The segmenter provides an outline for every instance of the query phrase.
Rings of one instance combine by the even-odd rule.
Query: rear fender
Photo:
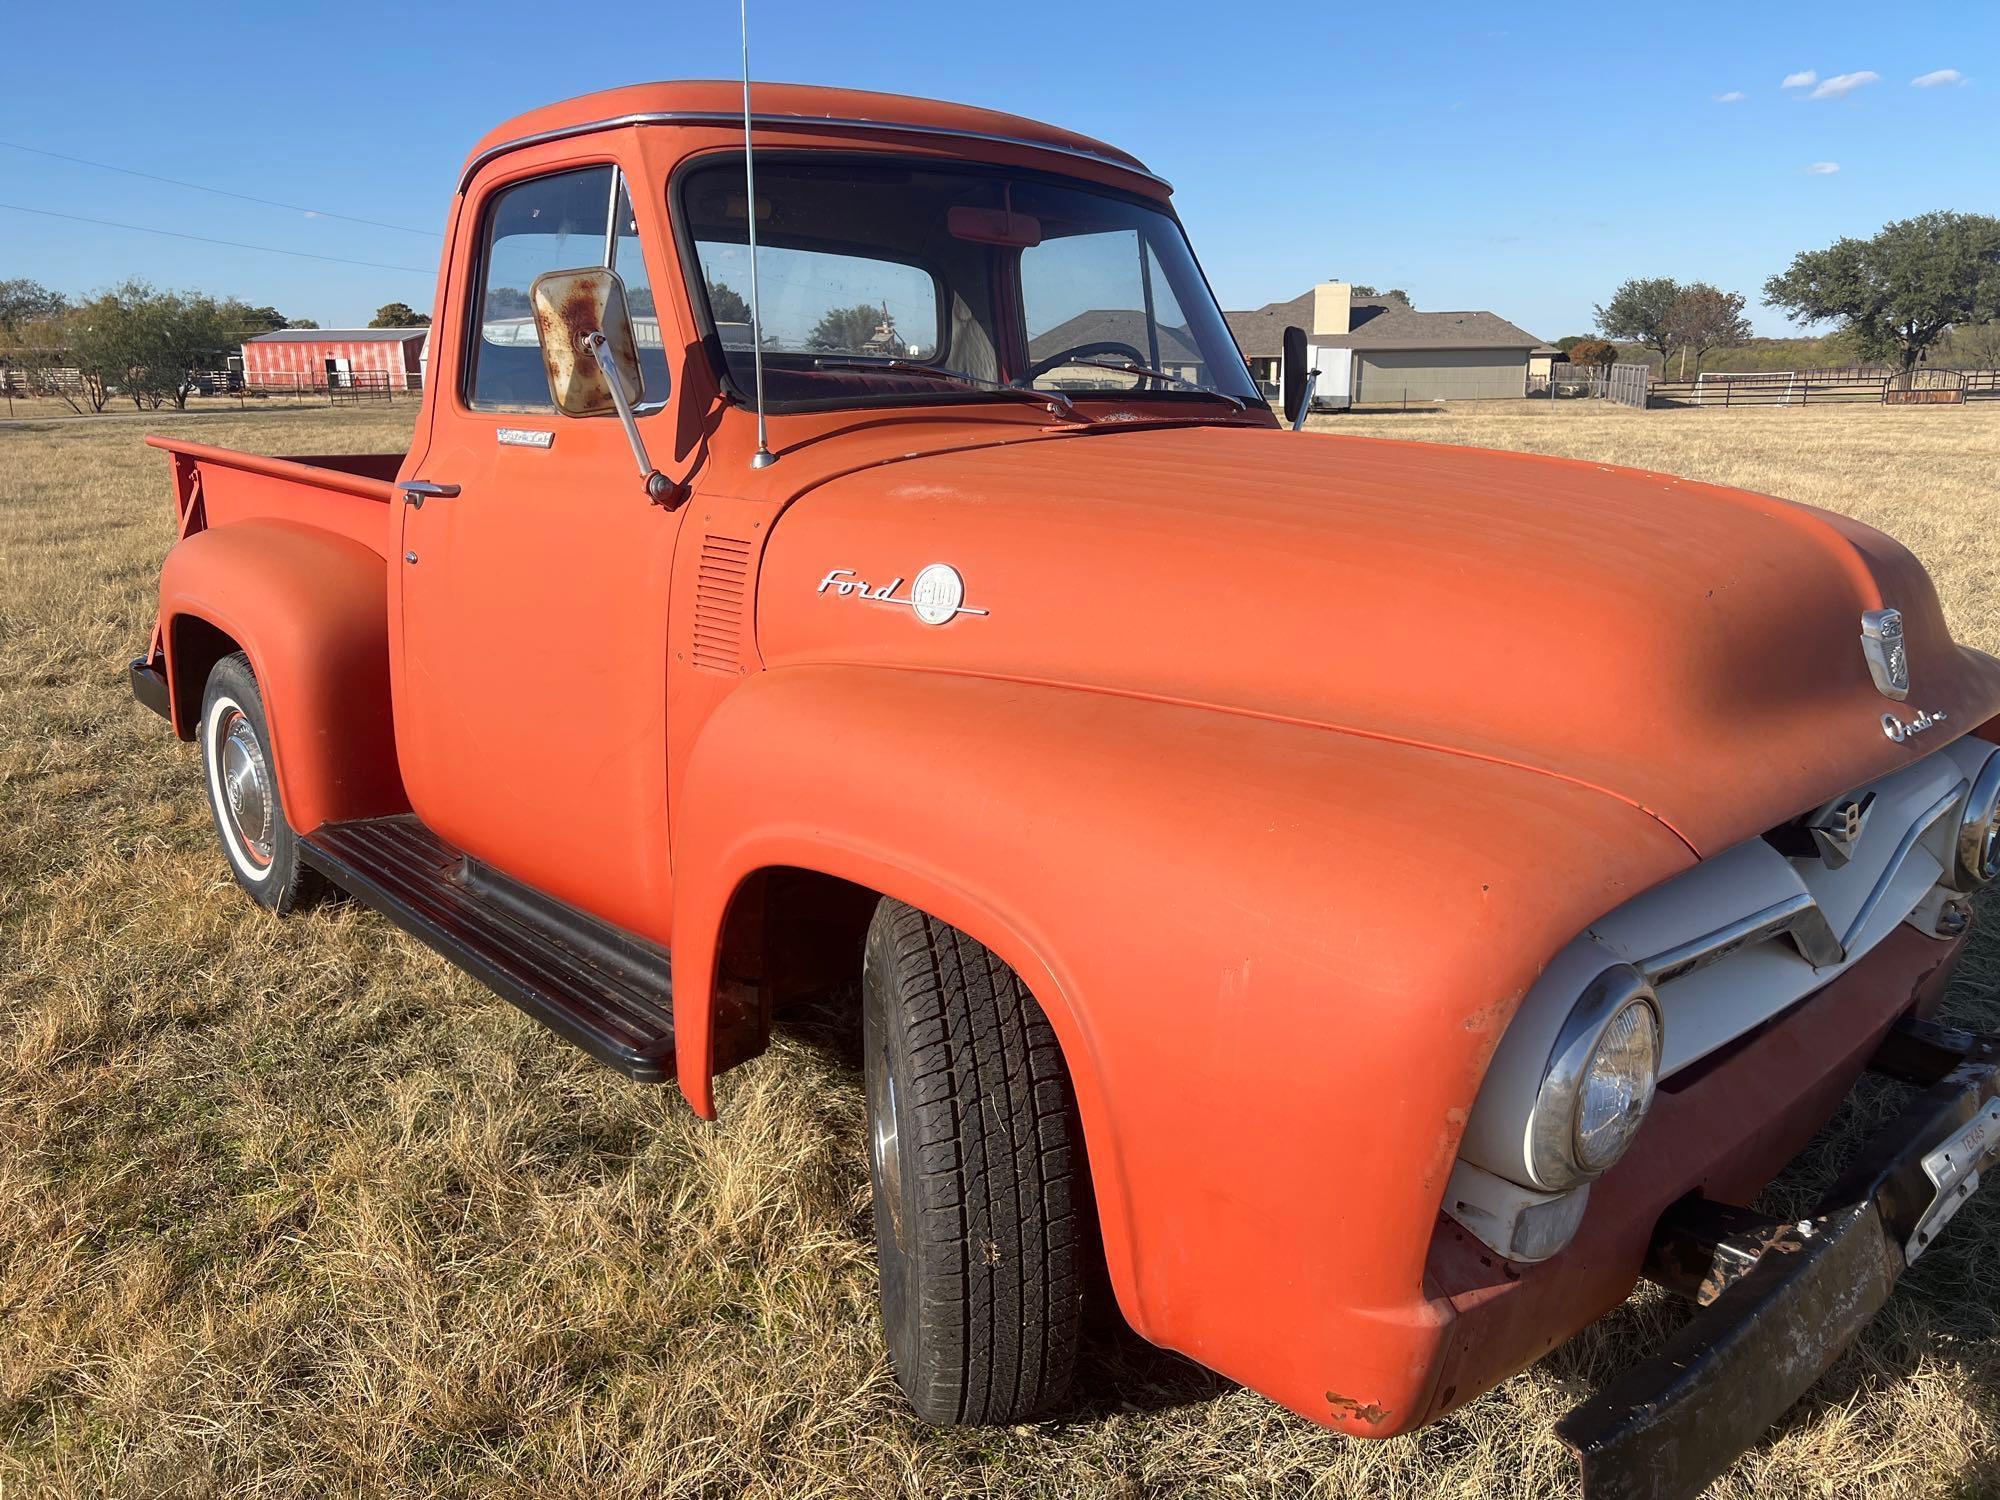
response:
[[[676,821],[675,1006],[679,1081],[697,1112],[712,1118],[719,946],[732,899],[746,881],[772,866],[821,871],[909,902],[970,933],[1016,969],[1049,1015],[1075,1084],[1111,1281],[1137,1330],[1319,1418],[1365,1431],[1408,1419],[1428,1400],[1411,1327],[1446,1317],[1423,1293],[1423,1265],[1460,1135],[1492,1049],[1544,961],[1593,918],[1692,862],[1690,851],[1654,819],[1601,793],[1506,765],[1323,729],[1094,692],[903,669],[804,666],[758,673],[715,709],[691,755]]]
[[[278,519],[256,519],[196,532],[174,545],[162,569],[160,608],[173,726],[182,739],[195,736],[207,671],[226,649],[241,649],[250,657],[265,703],[278,782],[289,819],[298,831],[307,833],[324,821],[388,815],[408,810],[394,749],[387,630],[387,565],[378,553],[334,532]]]

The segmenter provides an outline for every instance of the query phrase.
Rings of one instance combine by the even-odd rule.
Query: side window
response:
[[[636,225],[629,190],[621,172],[615,218],[615,233],[612,249],[612,268],[624,283],[633,325],[643,384],[642,408],[660,405],[669,397],[671,384],[668,361],[651,282]]]
[[[476,337],[471,340],[466,392],[472,406],[508,410],[552,410],[529,300],[529,289],[536,277],[548,271],[606,264],[615,172],[609,165],[566,172],[520,183],[499,192],[488,205],[481,258]]]

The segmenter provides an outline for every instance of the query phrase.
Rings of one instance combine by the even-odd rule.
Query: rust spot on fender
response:
[[[1325,1395],[1333,1417],[1357,1419],[1371,1426],[1378,1426],[1387,1421],[1391,1413],[1387,1408],[1375,1403],[1364,1403],[1329,1390]]]

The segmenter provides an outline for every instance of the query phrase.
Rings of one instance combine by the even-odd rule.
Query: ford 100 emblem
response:
[[[918,572],[907,594],[898,594],[904,580],[898,575],[885,585],[873,585],[847,568],[832,569],[822,579],[815,592],[908,608],[923,623],[934,626],[947,624],[959,615],[986,616],[987,610],[966,605],[963,580],[955,568],[945,563],[931,563]]]

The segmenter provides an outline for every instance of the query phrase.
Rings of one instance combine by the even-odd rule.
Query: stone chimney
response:
[[[1314,335],[1345,335],[1351,332],[1352,285],[1341,280],[1317,283],[1313,290],[1312,325],[1309,332]]]

